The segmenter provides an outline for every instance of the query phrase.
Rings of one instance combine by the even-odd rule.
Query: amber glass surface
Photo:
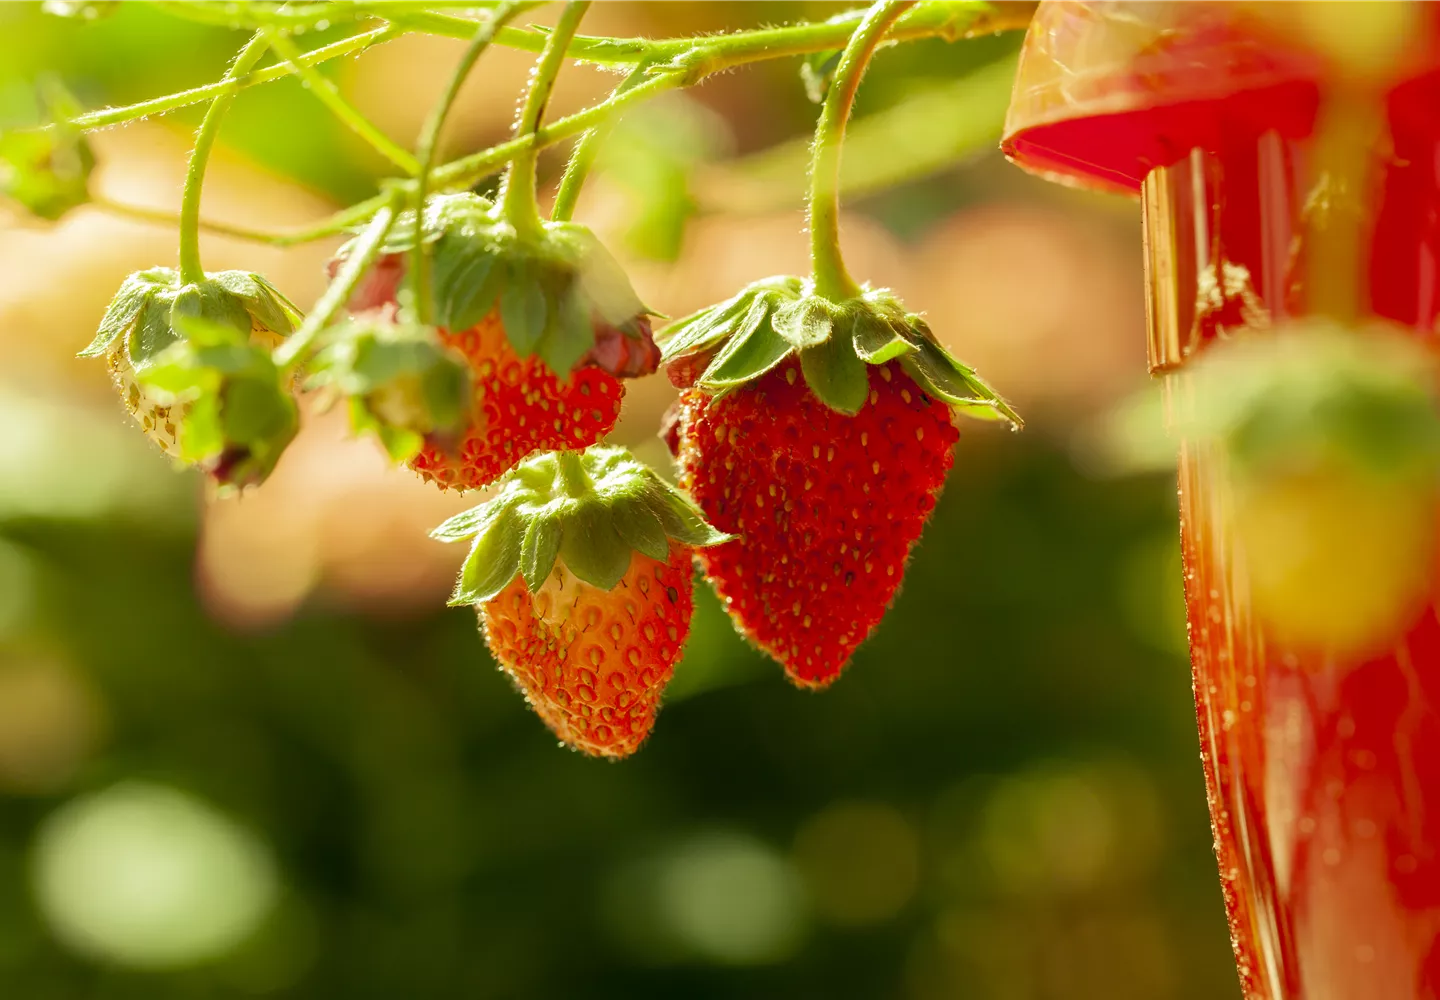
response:
[[[1406,1000],[1440,997],[1440,608],[1432,604],[1384,652],[1353,660],[1287,648],[1267,637],[1247,606],[1246,555],[1234,539],[1225,470],[1217,456],[1190,441],[1183,448],[1179,483],[1189,625],[1199,730],[1222,885],[1245,996],[1259,1000]],[[1440,302],[1440,147],[1417,102],[1434,88],[1418,84],[1390,98],[1388,136],[1377,145],[1364,183],[1351,199],[1334,198],[1335,180],[1312,171],[1312,139],[1244,128],[1231,120],[1221,141],[1149,173],[1144,182],[1152,367],[1166,373],[1173,408],[1196,405],[1185,362],[1241,326],[1264,327],[1306,314],[1316,280],[1354,282],[1363,310],[1432,338]],[[1318,275],[1308,265],[1308,242],[1322,238],[1327,219],[1358,221],[1363,261],[1356,274]]]

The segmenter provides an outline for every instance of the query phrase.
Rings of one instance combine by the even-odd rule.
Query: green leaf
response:
[[[443,243],[437,247],[434,285],[438,324],[451,330],[466,330],[478,324],[494,308],[504,270],[491,253],[477,250],[467,254],[450,251],[442,255]]]
[[[613,508],[612,515],[616,529],[623,541],[633,549],[653,559],[662,560],[668,559],[669,547],[663,520],[649,504],[646,497],[642,496]]]
[[[531,521],[525,532],[520,551],[520,570],[531,593],[537,593],[550,574],[560,550],[562,532],[560,524],[556,518],[542,515]]]
[[[452,516],[431,531],[429,537],[440,542],[451,543],[468,539],[480,533],[499,510],[498,502],[491,500]]]
[[[559,293],[559,298],[551,300],[549,307],[550,323],[537,349],[541,358],[552,371],[562,376],[568,375],[575,365],[594,345],[595,337],[587,302],[578,288],[573,287]]]
[[[463,566],[457,587],[449,601],[450,606],[481,604],[493,598],[513,580],[518,572],[522,539],[522,526],[512,504],[500,508],[495,515],[486,521],[480,533],[476,536],[470,553]]]
[[[697,383],[703,388],[714,391],[722,391],[745,383],[771,370],[792,353],[792,346],[775,331],[767,316],[748,336],[734,335],[705,369]]]
[[[917,349],[907,337],[908,330],[879,316],[868,310],[863,310],[855,315],[853,322],[853,342],[856,354],[869,365],[882,364]]]
[[[561,557],[571,572],[580,579],[604,591],[612,590],[628,571],[633,550],[620,536],[607,512],[594,503],[587,503],[580,506],[569,519],[561,541]]]
[[[799,352],[824,343],[832,337],[836,324],[836,319],[828,302],[815,297],[809,297],[786,303],[775,310],[772,316],[772,323],[776,332]]]
[[[137,316],[157,287],[138,275],[131,275],[124,281],[109,305],[101,321],[96,336],[86,348],[79,353],[78,357],[95,357],[107,353],[116,340],[129,333],[135,323]]]
[[[425,444],[425,439],[419,434],[413,431],[377,422],[373,429],[391,461],[397,463],[407,462],[421,451]]]
[[[260,374],[235,377],[225,380],[221,398],[222,425],[227,442],[256,446],[288,441],[294,421],[295,405],[293,399],[279,384],[278,372],[272,369],[266,378]]]
[[[141,309],[128,338],[128,352],[132,365],[137,372],[141,372],[164,351],[179,340],[178,333],[172,328],[170,301],[160,296],[150,296]]]
[[[855,352],[852,338],[845,336],[837,336],[824,343],[800,352],[801,368],[807,384],[814,395],[823,403],[834,410],[852,416],[859,412],[869,396],[868,367]]]
[[[259,290],[257,295],[247,300],[251,316],[264,329],[283,336],[291,334],[302,318],[301,310],[267,280],[258,275],[251,275]]]
[[[512,263],[507,285],[500,295],[500,313],[507,337],[516,354],[523,358],[533,355],[546,327],[547,313],[546,298],[539,282],[535,280],[532,269],[523,267],[516,268]]]
[[[737,296],[736,298],[690,315],[664,328],[655,336],[662,349],[662,360],[668,361],[680,356],[702,351],[726,338],[735,328],[737,319],[746,315],[747,310],[757,309],[762,317],[768,307],[764,301],[755,297]]]
[[[230,331],[227,338],[233,341],[243,343],[248,341],[252,326],[251,318],[241,297],[220,285],[208,281],[183,287],[172,301],[170,322],[176,333],[183,332],[186,320],[198,320],[208,325],[194,329],[206,331],[201,335],[208,339],[225,335],[222,331]]]
[[[657,487],[645,497],[651,510],[659,516],[668,536],[693,547],[703,547],[722,543],[732,538],[709,524],[696,506],[684,495],[669,487],[657,482]]]
[[[973,371],[956,360],[937,344],[927,338],[916,342],[917,349],[899,359],[904,369],[928,395],[950,404],[967,416],[984,420],[1008,420],[1018,428],[1023,422],[1013,409]]]
[[[220,401],[217,395],[211,393],[199,396],[185,408],[180,426],[179,437],[180,456],[183,461],[195,463],[220,453],[224,446],[224,436],[220,412]]]
[[[547,224],[547,232],[559,232],[570,238],[580,251],[573,263],[579,288],[595,315],[605,324],[617,326],[639,314],[651,312],[638,297],[622,267],[593,233],[585,227],[571,223]]]

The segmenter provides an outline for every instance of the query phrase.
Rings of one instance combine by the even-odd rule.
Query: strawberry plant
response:
[[[625,757],[645,740],[688,634],[697,562],[742,632],[806,688],[831,683],[886,612],[949,469],[959,416],[1020,424],[1013,409],[891,293],[850,276],[839,250],[839,168],[843,138],[862,76],[879,46],[919,39],[958,39],[1026,26],[1032,5],[960,0],[886,0],[821,21],[686,38],[629,40],[578,34],[590,3],[566,2],[551,29],[521,26],[538,3],[253,2],[163,3],[173,16],[253,31],[217,82],[128,106],[82,111],[57,88],[49,126],[0,135],[0,191],[49,219],[85,201],[92,156],[85,132],[203,104],[177,218],[179,266],[144,269],[123,282],[84,356],[105,359],[124,406],[159,448],[230,493],[262,485],[300,428],[300,394],[347,408],[355,433],[375,436],[387,454],[442,490],[490,490],[487,500],[436,529],[436,538],[472,542],[452,603],[476,607],[491,652],[562,742],[594,756]],[[732,69],[782,58],[804,63],[796,81],[819,103],[809,194],[811,273],[768,278],[697,314],[668,324],[640,299],[620,265],[591,230],[569,219],[579,193],[617,118],[643,101]],[[399,171],[374,194],[297,233],[266,233],[206,222],[200,198],[210,155],[238,92],[290,76]],[[469,39],[412,150],[403,148],[367,119],[315,67],[412,32]],[[497,44],[539,53],[510,140],[440,163],[437,141],[458,92],[478,60]],[[259,273],[204,270],[199,235],[208,228],[276,246],[350,235],[328,266],[329,286],[307,310],[287,300]],[[618,420],[627,383],[663,367],[681,394],[665,431],[678,461],[678,487],[605,439]],[[564,119],[544,121],[550,93],[566,62],[584,62],[627,73],[609,97]],[[548,219],[540,211],[535,163],[542,149],[579,136]],[[688,154],[659,142],[642,149],[662,159],[655,176],[670,177]],[[50,4],[52,14],[97,19],[111,11],[105,4]],[[474,191],[485,178],[504,172],[496,198]],[[306,49],[313,33],[339,28],[341,38]],[[155,220],[155,212],[106,202],[106,207]]]

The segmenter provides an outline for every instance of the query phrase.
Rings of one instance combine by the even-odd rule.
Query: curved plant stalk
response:
[[[199,251],[199,211],[205,170],[222,122],[239,89],[235,81],[247,72],[262,57],[270,45],[263,32],[255,35],[238,53],[222,81],[225,86],[213,101],[202,122],[194,143],[185,179],[179,225],[179,263],[181,280],[186,283],[201,282],[205,277]]]
[[[516,139],[529,137],[537,132],[569,43],[590,5],[589,0],[571,0],[566,6],[532,74],[532,81],[514,132]],[[538,204],[536,170],[539,146],[531,142],[523,152],[512,160],[501,197],[502,209],[507,220],[522,235],[533,235],[542,231],[542,222]]]
[[[413,176],[419,173],[419,163],[411,153],[399,146],[343,97],[333,82],[313,67],[300,62],[302,54],[288,34],[271,26],[267,26],[261,29],[273,51],[293,69],[313,95],[343,124],[408,175]]]
[[[339,272],[297,330],[274,352],[274,361],[287,373],[292,372],[302,364],[319,334],[349,300],[364,274],[380,253],[404,200],[404,194],[396,188],[387,192],[385,205],[375,216],[345,261]]]
[[[576,36],[567,56],[578,61],[612,65],[671,64],[688,72],[690,85],[713,73],[750,63],[842,48],[864,11],[857,10],[824,22],[738,32],[731,35],[668,39],[617,39]],[[1026,28],[1036,3],[1032,2],[985,3],[981,0],[925,0],[896,26],[889,37],[898,41],[937,37],[954,40]],[[419,32],[468,39],[474,34],[475,22],[471,19],[392,8],[393,21],[305,53],[297,62],[310,67],[343,56],[358,54],[375,45],[407,33]],[[77,116],[65,125],[88,131],[162,114],[213,99],[226,85],[221,81],[131,105],[100,109]],[[548,38],[547,32],[510,28],[499,31],[495,43],[539,53]],[[288,64],[280,63],[245,75],[238,84],[242,89],[283,79],[295,73]],[[208,6],[186,3],[185,9]],[[59,127],[51,124],[36,131]]]
[[[581,189],[591,170],[601,147],[612,132],[619,116],[613,114],[608,116],[599,124],[586,131],[575,147],[560,181],[551,214],[553,221],[570,221],[577,205]],[[612,93],[612,97],[627,92],[642,82],[645,78],[648,67],[642,63],[636,67]]]
[[[499,5],[474,33],[470,43],[452,74],[446,89],[431,111],[417,144],[418,156],[417,180],[415,186],[414,245],[411,252],[410,279],[416,317],[423,323],[430,322],[432,307],[428,270],[428,249],[423,239],[424,210],[428,184],[443,125],[464,81],[480,56],[491,43],[497,30],[516,15],[535,4],[506,2]]]
[[[813,152],[809,209],[812,271],[816,292],[834,302],[861,295],[861,289],[846,270],[839,243],[839,213],[840,161],[845,131],[860,82],[873,54],[890,26],[908,9],[914,5],[914,0],[883,0],[870,10],[843,51],[817,124]]]
[[[578,61],[638,65],[634,86],[622,86],[602,102],[552,122],[533,132],[463,157],[426,172],[427,189],[453,189],[471,186],[504,168],[512,160],[601,125],[617,112],[671,89],[692,85],[711,74],[742,64],[837,48],[850,38],[862,12],[856,10],[819,24],[805,24],[689,39],[612,39],[575,36],[566,55]],[[377,16],[394,15],[395,21],[301,54],[291,63],[283,62],[227,80],[129,106],[103,109],[75,117],[67,124],[83,130],[99,129],[201,103],[227,91],[271,82],[337,57],[352,55],[413,30],[454,36],[462,25],[470,38],[476,29],[472,19],[409,10],[408,3],[356,2]],[[1025,28],[1033,11],[1034,2],[985,3],[980,0],[921,0],[894,24],[886,37],[896,40],[932,37],[963,38]],[[387,201],[382,193],[352,205],[301,229],[282,233],[258,233],[240,227],[195,221],[196,226],[279,247],[303,244],[363,226]],[[532,51],[542,50],[549,33],[501,26],[492,42]],[[161,224],[173,221],[167,213],[110,204],[111,209]],[[570,185],[565,202],[577,197],[582,171]],[[269,16],[281,24],[283,12],[271,11]],[[419,26],[422,17],[444,20]],[[405,190],[413,191],[419,184],[412,179]],[[249,5],[228,5],[254,12]]]

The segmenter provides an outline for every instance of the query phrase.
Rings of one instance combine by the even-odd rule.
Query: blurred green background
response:
[[[98,364],[73,360],[126,271],[173,261],[172,233],[84,207],[52,227],[0,213],[0,810],[0,996],[23,1000],[215,998],[883,998],[1005,1000],[1212,998],[1237,995],[1210,841],[1185,653],[1172,480],[1097,481],[1076,467],[1067,434],[1144,377],[1136,208],[1057,191],[1025,178],[994,155],[1018,36],[886,49],[866,83],[846,170],[853,197],[845,231],[854,271],[895,287],[1031,417],[1025,434],[965,433],[951,480],[890,617],[831,691],[800,693],[739,639],[703,585],[692,637],[651,743],[632,761],[612,765],[560,750],[488,658],[471,614],[442,607],[455,554],[423,537],[459,501],[437,497],[320,418],[266,487],[238,501],[210,501],[129,428]],[[793,60],[743,70],[629,116],[610,145],[581,212],[624,254],[643,296],[675,315],[773,270],[803,268],[803,148],[814,114]],[[33,80],[55,73],[89,106],[131,102],[214,79],[243,35],[130,1],[94,24],[45,16],[35,3],[0,4],[0,128],[34,122]],[[292,81],[246,91],[226,128],[204,208],[214,218],[284,228],[373,192],[382,166]],[[408,143],[453,60],[455,44],[405,38],[325,71],[382,126]],[[96,190],[112,200],[175,207],[192,112],[98,134]],[[829,15],[835,4],[597,4],[587,32],[660,36]],[[502,139],[530,56],[496,52],[460,107],[452,154]],[[320,290],[326,246],[288,253],[212,240],[206,263],[262,269],[304,304]],[[663,463],[653,432],[671,390],[656,378],[632,390],[618,438]],[[615,79],[576,69],[556,96],[557,114],[601,97]]]

